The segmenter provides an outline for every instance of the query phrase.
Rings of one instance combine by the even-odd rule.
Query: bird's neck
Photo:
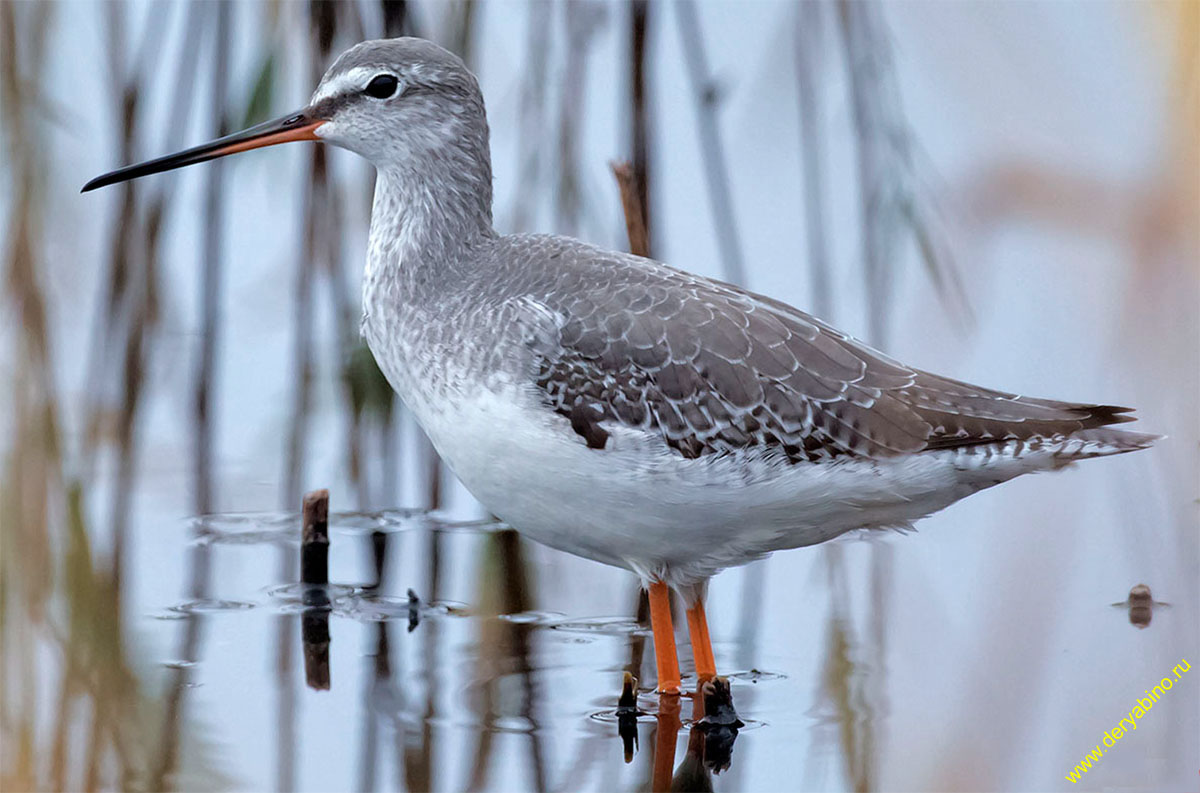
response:
[[[494,237],[491,208],[492,194],[490,163],[485,151],[483,156],[448,157],[442,160],[429,160],[410,165],[379,167],[372,212],[367,266],[363,298],[370,299],[372,289],[384,286],[395,295],[419,301],[426,292],[435,292],[471,274],[463,271],[472,267],[477,259],[470,255],[480,244]]]

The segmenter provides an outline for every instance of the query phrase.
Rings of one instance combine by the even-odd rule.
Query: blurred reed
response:
[[[53,365],[54,346],[41,279],[45,271],[44,226],[50,155],[44,146],[47,119],[33,78],[45,67],[54,8],[46,4],[0,4],[0,115],[11,195],[3,254],[3,298],[22,324],[16,339],[13,403],[16,434],[11,441],[0,484],[0,631],[4,636],[0,660],[0,789],[95,788],[101,783],[102,769],[115,764],[120,781],[145,761],[134,739],[140,725],[131,718],[143,702],[125,656],[119,605],[121,565],[97,563],[85,521],[83,486],[67,459],[69,451]],[[53,667],[44,663],[47,650],[62,662]]]
[[[590,50],[606,18],[606,10],[603,4],[594,0],[581,0],[564,4],[564,54],[563,75],[560,87],[557,152],[557,181],[554,228],[557,232],[570,236],[580,236],[583,229],[583,213],[587,207],[590,191],[584,183],[584,172],[578,151],[581,131],[587,128],[586,80]]]
[[[645,220],[646,248],[645,256],[654,257],[654,214],[650,200],[651,167],[650,160],[651,116],[647,101],[648,88],[647,71],[648,52],[647,47],[647,30],[652,16],[648,0],[632,0],[628,3],[629,13],[629,62],[630,66],[628,96],[629,100],[630,158],[638,193],[639,203],[643,210]]]
[[[802,2],[795,5],[794,51],[802,165],[802,181],[804,193],[805,232],[810,280],[812,314],[834,323],[831,271],[826,241],[825,192],[824,166],[826,149],[824,140],[822,91],[823,81],[824,32],[825,6],[818,2]]]
[[[677,0],[674,4],[681,46],[697,108],[697,126],[700,142],[702,166],[705,172],[710,203],[711,220],[716,236],[724,280],[746,287],[746,271],[733,202],[729,170],[721,137],[717,116],[721,95],[718,83],[710,76],[704,40],[695,0]]]
[[[856,136],[857,171],[864,283],[868,313],[867,341],[883,350],[888,348],[896,272],[901,263],[903,232],[910,233],[942,304],[961,318],[969,317],[969,306],[945,245],[933,224],[934,214],[922,187],[922,177],[916,164],[917,146],[900,104],[891,44],[879,0],[836,0],[842,47],[850,88],[850,103]]]

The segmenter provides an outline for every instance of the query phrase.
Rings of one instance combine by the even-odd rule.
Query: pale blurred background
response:
[[[646,192],[653,256],[797,304],[912,365],[1021,394],[1137,406],[1141,429],[1170,435],[1153,449],[987,490],[919,524],[916,534],[845,538],[823,547],[784,553],[714,580],[709,608],[717,657],[745,721],[727,770],[687,780],[719,790],[1194,790],[1200,765],[1200,671],[1185,677],[1076,785],[1064,777],[1181,658],[1200,663],[1200,92],[1200,4],[1031,2],[378,2],[0,2],[0,270],[0,789],[649,790],[656,755],[687,765],[688,730],[664,739],[654,718],[639,725],[639,751],[627,765],[611,714],[624,668],[649,681],[632,575],[529,544],[496,527],[447,527],[486,515],[437,460],[358,340],[359,289],[373,174],[351,155],[296,143],[80,196],[79,187],[96,174],[300,108],[335,54],[363,38],[420,34],[458,52],[478,74],[488,103],[500,231],[558,231],[624,249],[628,242],[610,160],[630,160]],[[299,615],[274,587],[295,577],[294,513],[305,490],[330,488],[335,517],[332,578],[352,585],[379,582],[383,598],[348,597],[330,620],[332,690],[306,688]],[[1141,582],[1165,603],[1141,629],[1115,603]],[[432,608],[411,633],[402,606],[409,587]]]

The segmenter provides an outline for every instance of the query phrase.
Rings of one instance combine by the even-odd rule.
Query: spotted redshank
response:
[[[959,382],[901,364],[787,304],[650,260],[551,235],[498,235],[492,224],[492,174],[484,103],[476,79],[458,57],[423,39],[403,38],[358,44],[335,60],[306,107],[293,114],[182,152],[106,174],[87,184],[86,190],[246,150],[291,141],[322,141],[357,152],[378,169],[363,287],[361,331],[387,378],[455,473],[483,505],[524,534],[549,546],[635,572],[649,592],[660,692],[678,692],[680,679],[670,607],[670,589],[683,597],[698,677],[709,678],[717,672],[704,610],[706,584],[715,573],[776,551],[824,542],[853,529],[905,526],[975,492],[1024,474],[1148,447],[1157,436],[1107,428],[1131,420],[1128,408],[1023,397]]]

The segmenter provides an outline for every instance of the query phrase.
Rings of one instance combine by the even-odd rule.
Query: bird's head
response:
[[[293,141],[323,141],[352,151],[381,168],[420,169],[439,164],[452,169],[487,160],[487,127],[483,101],[476,79],[459,57],[426,40],[411,37],[363,42],[344,52],[327,71],[307,106],[287,115],[191,149],[107,173],[87,183],[84,191],[252,149]]]
[[[458,56],[428,41],[415,37],[364,42],[343,53],[324,75],[306,111],[323,120],[314,131],[319,138],[360,154],[380,167],[403,164],[421,158],[444,156],[445,151],[483,133],[486,144],[486,121],[481,93],[476,79]]]

